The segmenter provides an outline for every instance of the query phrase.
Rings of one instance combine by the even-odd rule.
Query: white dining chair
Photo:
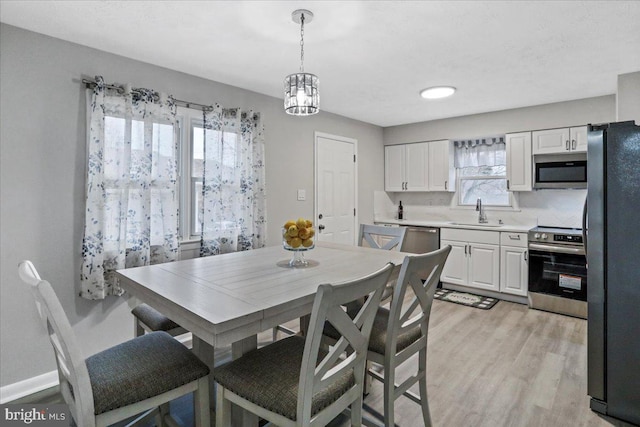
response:
[[[407,227],[390,227],[378,225],[360,224],[358,242],[358,246],[366,246],[378,249],[402,251],[403,245],[407,230]]]
[[[405,257],[395,288],[390,308],[379,307],[376,314],[369,343],[367,360],[384,367],[384,376],[371,369],[367,369],[367,374],[384,383],[384,426],[394,426],[395,416],[395,401],[402,395],[421,405],[424,426],[432,426],[428,402],[426,374],[427,364],[427,344],[429,320],[434,295],[443,268],[452,246],[448,246],[426,254]],[[407,378],[400,384],[396,384],[396,369],[418,352],[418,364],[416,373]],[[326,343],[332,345],[340,338],[334,328],[327,326],[324,331]],[[419,396],[412,392],[408,388],[419,382]],[[349,308],[350,316],[356,316],[357,306]],[[407,296],[409,289],[414,294]]]
[[[46,325],[49,338],[54,350],[58,371],[60,392],[76,424],[80,427],[96,427],[107,426],[143,413],[136,420],[148,417],[150,409],[158,418],[157,423],[162,426],[170,415],[156,408],[168,408],[168,402],[189,393],[194,393],[195,409],[194,417],[196,426],[209,426],[210,420],[208,375],[210,369],[190,351],[165,332],[154,332],[125,342],[86,358],[83,357],[74,332],[50,283],[41,279],[31,261],[22,261],[19,265],[19,277],[32,288],[38,309]]]
[[[233,361],[214,370],[213,376],[217,384],[216,427],[229,427],[231,403],[235,404],[278,426],[324,426],[345,410],[350,407],[352,426],[361,426],[364,374],[367,346],[375,313],[380,301],[383,289],[394,266],[389,263],[383,268],[365,277],[345,283],[332,285],[326,284],[319,286],[313,305],[307,337],[296,336],[288,337],[248,353]],[[334,347],[326,351],[321,348],[322,333],[325,322],[331,323],[341,336]],[[347,302],[367,297],[354,319],[349,317],[342,307]]]

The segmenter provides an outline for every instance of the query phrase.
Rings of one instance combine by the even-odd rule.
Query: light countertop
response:
[[[487,224],[477,224],[469,222],[455,221],[429,220],[408,220],[386,219],[381,218],[375,220],[376,223],[395,224],[405,226],[418,226],[429,227],[448,228],[467,229],[491,231],[502,232],[515,232],[524,233],[528,231],[535,226],[529,225],[499,224],[496,222],[491,221]]]

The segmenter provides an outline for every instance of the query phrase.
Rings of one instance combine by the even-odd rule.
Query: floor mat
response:
[[[434,296],[436,299],[455,303],[486,310],[491,308],[500,300],[494,298],[456,291],[445,289],[437,289]]]

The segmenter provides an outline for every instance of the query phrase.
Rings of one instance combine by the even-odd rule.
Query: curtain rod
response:
[[[213,107],[209,105],[200,104],[198,103],[179,100],[174,98],[176,105],[188,108],[195,109],[203,111],[213,111]],[[97,84],[95,81],[84,79],[82,79],[82,83],[88,88],[93,89]],[[110,89],[114,89],[120,92],[124,92],[124,87],[118,85],[106,84],[103,86]],[[132,88],[133,92],[137,90],[137,88]]]

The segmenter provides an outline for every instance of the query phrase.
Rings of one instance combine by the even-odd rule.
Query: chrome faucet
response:
[[[484,224],[482,223],[487,223],[488,221],[486,214],[484,211],[481,198],[477,199],[476,209],[479,213],[479,220],[478,218],[479,223]]]

